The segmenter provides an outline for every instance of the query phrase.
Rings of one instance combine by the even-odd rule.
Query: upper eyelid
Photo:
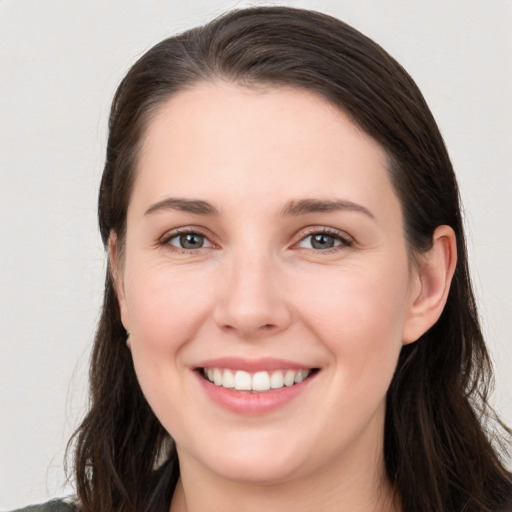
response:
[[[212,240],[213,236],[203,228],[196,226],[183,226],[166,231],[159,239],[160,243],[165,243],[174,238],[183,234],[194,233],[198,234],[208,239],[212,244],[216,245],[216,241]]]
[[[309,226],[311,227],[304,228],[299,231],[296,236],[297,241],[300,241],[309,236],[316,234],[325,234],[337,237],[343,240],[348,242],[353,243],[354,241],[353,237],[344,231],[339,229],[325,226]]]
[[[206,251],[219,248],[218,244],[209,236],[202,232],[202,230],[195,228],[182,227],[169,231],[160,238],[157,243],[157,247],[164,248],[176,254],[187,255],[198,255],[202,254]],[[181,247],[169,242],[185,234],[196,234],[201,236],[208,242],[207,246],[195,248],[189,248]]]
[[[331,227],[319,225],[313,225],[304,227],[297,231],[292,238],[292,246],[312,235],[321,233],[336,237],[346,243],[354,244],[354,238],[345,231]],[[166,243],[170,240],[182,234],[195,233],[205,237],[212,245],[217,247],[220,245],[213,234],[208,230],[199,226],[192,225],[190,226],[184,226],[172,229],[168,231],[159,238],[159,243]]]

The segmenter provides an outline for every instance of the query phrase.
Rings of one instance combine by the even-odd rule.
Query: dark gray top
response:
[[[46,503],[38,505],[34,505],[13,511],[11,512],[76,512],[80,510],[75,503],[70,500],[65,500],[55,499]]]

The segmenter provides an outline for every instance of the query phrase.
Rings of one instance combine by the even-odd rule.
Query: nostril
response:
[[[265,324],[260,326],[259,329],[257,326],[256,330],[271,330],[276,328],[277,326],[274,324],[272,324],[268,323],[270,324]],[[228,324],[222,326],[223,329],[231,331],[232,330],[237,330],[237,328],[235,326]]]

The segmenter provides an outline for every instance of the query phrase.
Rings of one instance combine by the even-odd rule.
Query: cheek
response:
[[[204,322],[211,301],[206,292],[208,287],[204,279],[199,279],[185,271],[177,272],[161,267],[147,267],[138,275],[132,274],[132,278],[127,284],[127,304],[130,313],[131,327],[131,351],[138,381],[145,396],[156,415],[167,430],[174,436],[180,436],[181,423],[175,418],[181,418],[191,406],[191,401],[187,399],[187,390],[182,378],[185,365],[182,356],[184,347],[194,338]]]
[[[157,343],[163,343],[163,349],[168,346],[178,344],[187,336],[187,332],[191,331],[200,324],[201,319],[210,301],[208,296],[209,282],[196,273],[157,266],[153,268],[147,266],[143,272],[134,275],[127,283],[126,291],[128,308],[130,316],[132,331],[139,334],[148,344]]]
[[[319,453],[330,453],[336,445],[340,450],[355,443],[356,438],[371,424],[375,435],[379,435],[384,416],[386,394],[394,373],[402,345],[402,328],[406,312],[408,283],[407,268],[394,271],[392,267],[374,265],[359,269],[331,269],[328,275],[309,277],[297,286],[296,292],[299,314],[311,334],[329,351],[331,364],[326,368],[327,390],[323,397],[326,414],[321,425],[322,436],[315,446]]]
[[[162,392],[154,389],[164,382],[171,386],[174,377],[183,365],[182,356],[182,349],[196,334],[207,318],[211,300],[207,292],[209,287],[207,280],[199,278],[198,274],[158,266],[154,267],[146,266],[143,273],[133,274],[126,287],[127,305],[129,311],[132,336],[131,350],[138,378],[145,393],[157,394]]]
[[[302,315],[309,327],[334,356],[338,364],[349,367],[351,377],[357,372],[363,373],[369,368],[373,368],[379,373],[393,373],[397,357],[402,345],[402,331],[407,312],[407,293],[408,287],[407,264],[397,270],[392,267],[368,267],[364,270],[356,269],[341,270],[335,269],[321,281],[322,286],[314,286],[314,282],[301,284],[296,292],[299,298]]]

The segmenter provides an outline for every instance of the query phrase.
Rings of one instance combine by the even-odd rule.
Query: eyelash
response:
[[[338,244],[330,248],[324,249],[304,248],[304,249],[317,253],[327,254],[341,250],[344,248],[353,246],[353,240],[348,237],[347,235],[340,231],[330,228],[324,228],[313,227],[308,229],[308,231],[302,235],[299,241],[293,246],[296,246],[307,239],[316,235],[322,235],[332,237]]]
[[[211,241],[208,236],[203,233],[199,229],[187,228],[180,228],[167,235],[161,240],[160,245],[165,246],[171,250],[180,254],[190,254],[198,251],[202,249],[215,248],[216,244]],[[342,232],[331,228],[322,228],[312,227],[302,234],[300,240],[292,245],[296,250],[300,244],[309,238],[318,235],[322,235],[332,237],[338,243],[328,249],[302,248],[303,249],[317,253],[328,254],[353,245],[353,241]],[[189,249],[173,245],[169,242],[187,234],[198,235],[210,245],[206,247],[201,247],[194,249]]]
[[[161,240],[160,245],[168,247],[171,250],[180,254],[190,254],[199,250],[217,246],[214,243],[210,241],[209,237],[203,233],[199,229],[187,228],[180,228],[168,234]],[[207,242],[211,245],[207,247],[202,247],[195,249],[189,249],[173,245],[170,243],[172,240],[188,234],[194,235],[198,235],[204,239]]]

